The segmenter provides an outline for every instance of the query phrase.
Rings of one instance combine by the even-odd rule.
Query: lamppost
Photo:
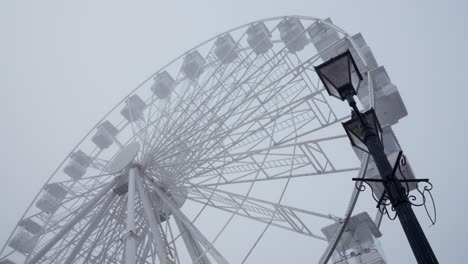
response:
[[[329,94],[343,101],[347,101],[352,110],[352,119],[342,124],[353,146],[357,147],[371,155],[381,176],[381,180],[372,180],[382,183],[385,189],[385,193],[381,199],[388,198],[390,201],[403,228],[418,263],[424,264],[439,263],[417,219],[402,183],[410,180],[400,180],[395,176],[395,172],[387,158],[381,139],[381,127],[379,123],[374,110],[372,109],[364,113],[360,112],[355,102],[354,97],[363,79],[349,50],[315,67],[317,73]],[[427,179],[411,180],[411,181],[427,181]],[[352,179],[355,180],[366,181],[366,179]]]

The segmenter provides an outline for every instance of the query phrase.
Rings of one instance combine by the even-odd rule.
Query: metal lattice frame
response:
[[[290,53],[279,37],[277,26],[285,17],[256,21],[268,24],[274,47],[264,54],[256,55],[246,43],[245,29],[253,23],[241,26],[214,37],[177,58],[146,80],[127,96],[138,94],[146,103],[143,118],[129,122],[120,116],[119,111],[125,104],[125,98],[100,121],[111,120],[119,130],[112,147],[103,151],[89,142],[96,125],[79,143],[72,152],[81,149],[93,159],[85,176],[74,181],[62,173],[68,157],[61,164],[46,183],[61,183],[68,193],[54,214],[46,214],[33,206],[44,190],[40,191],[21,219],[31,219],[43,226],[34,250],[22,259],[28,263],[121,263],[130,249],[125,250],[125,240],[132,240],[136,247],[134,258],[139,263],[187,263],[180,259],[180,252],[185,251],[193,263],[228,263],[214,244],[236,217],[243,217],[266,225],[264,232],[271,226],[325,241],[316,222],[303,220],[303,215],[332,222],[343,220],[327,212],[315,212],[284,205],[281,201],[290,181],[302,177],[332,177],[346,173],[357,173],[362,166],[357,162],[352,166],[341,164],[334,159],[336,149],[329,146],[346,137],[339,124],[348,118],[348,111],[341,111],[331,104],[313,69],[313,65],[320,61],[320,55],[309,45],[299,53]],[[109,162],[124,146],[137,140],[142,147],[136,159],[143,169],[130,178],[129,190],[136,202],[128,201],[127,195],[118,196],[112,189],[116,184],[115,176],[108,171]],[[196,226],[207,208],[227,212],[230,216],[214,237],[206,238]],[[228,64],[221,63],[213,52],[214,40],[227,33],[233,34],[238,50],[238,58]],[[159,99],[150,92],[151,78],[166,69],[176,78],[172,94],[167,99]],[[205,63],[199,77],[193,80],[185,77],[179,69],[184,55],[193,50],[198,50],[204,54]],[[256,198],[251,195],[253,186],[280,180],[284,183],[279,199],[271,201]],[[343,39],[347,34],[333,25],[319,19],[295,16],[304,24],[304,34],[317,23],[323,23],[337,31]],[[2,250],[1,257],[14,256],[18,253],[7,246],[16,230],[15,228]],[[183,213],[186,208],[199,203],[202,208],[190,218]],[[135,227],[127,227],[128,206],[133,204]],[[353,192],[348,212],[332,212],[350,217],[358,194]],[[159,218],[159,209],[169,207],[172,214],[164,221]],[[181,209],[170,200],[178,196],[186,200]],[[161,182],[169,185],[170,195],[160,190]],[[232,186],[244,186],[241,192],[231,191]],[[245,257],[245,261],[262,236],[259,237]],[[333,250],[333,242],[325,253],[324,257]]]

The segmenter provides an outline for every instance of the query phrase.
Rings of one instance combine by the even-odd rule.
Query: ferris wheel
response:
[[[358,196],[350,177],[377,177],[377,172],[367,155],[351,148],[341,124],[351,116],[348,108],[329,99],[313,67],[347,50],[351,51],[365,82],[358,92],[361,108],[375,107],[384,130],[385,144],[390,158],[400,148],[390,127],[407,114],[396,88],[390,81],[383,67],[379,67],[361,34],[350,36],[331,21],[299,16],[289,16],[265,19],[237,27],[214,37],[182,54],[144,81],[104,116],[75,147],[54,172],[29,206],[3,247],[0,256],[0,263],[127,263],[259,263],[258,259],[279,258],[300,263],[300,256],[322,257],[346,244],[337,234],[343,234],[345,227],[368,225],[374,238],[381,236],[378,230],[379,220],[369,222],[367,213],[351,216]]]

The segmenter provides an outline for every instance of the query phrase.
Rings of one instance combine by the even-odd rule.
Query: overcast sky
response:
[[[390,77],[399,89],[409,113],[394,129],[417,177],[432,179],[438,212],[438,223],[431,228],[420,209],[418,215],[441,263],[461,263],[468,248],[464,239],[468,236],[466,194],[468,160],[465,153],[467,148],[467,107],[465,103],[468,93],[466,80],[468,5],[466,1],[306,1],[287,0],[226,1],[37,1],[5,0],[0,2],[0,80],[2,125],[0,131],[0,161],[2,186],[0,193],[0,243],[3,243],[39,189],[55,168],[88,130],[117,102],[147,76],[186,50],[214,35],[241,24],[268,17],[294,14],[324,18],[331,17],[335,23],[351,34],[361,32],[380,64],[385,66]],[[390,263],[415,263],[398,221],[383,220],[381,241]],[[300,263],[311,263],[307,258]]]

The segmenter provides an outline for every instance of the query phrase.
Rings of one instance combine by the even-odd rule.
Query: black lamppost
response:
[[[349,50],[316,67],[314,67],[319,77],[330,95],[336,97],[342,101],[346,100],[352,109],[352,119],[342,124],[343,125],[353,146],[357,147],[364,151],[368,152],[373,158],[379,172],[381,176],[381,180],[375,180],[381,182],[384,186],[386,195],[392,204],[406,235],[418,263],[424,264],[439,263],[415,215],[402,183],[405,180],[398,180],[392,167],[386,156],[380,136],[381,134],[381,128],[375,113],[373,109],[361,114],[353,98],[363,79]]]

